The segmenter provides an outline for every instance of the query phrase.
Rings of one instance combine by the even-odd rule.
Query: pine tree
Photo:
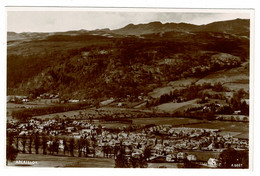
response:
[[[33,143],[32,135],[30,135],[29,138],[29,154],[33,153],[32,152],[32,141]]]
[[[74,143],[75,143],[74,138],[72,138],[70,139],[69,148],[71,156],[74,156],[74,146],[75,148]]]
[[[25,134],[24,134],[22,138],[22,142],[23,148],[22,152],[25,153],[26,144],[27,140]]]
[[[7,135],[6,150],[6,162],[10,161],[14,161],[16,159],[18,152],[18,150],[14,147],[13,146],[14,134],[12,133],[8,133]]]
[[[47,143],[47,139],[45,135],[43,135],[42,138],[43,154],[46,155],[47,154],[46,151]]]
[[[34,136],[34,142],[36,154],[40,153],[39,152],[40,142],[40,140],[37,132]]]

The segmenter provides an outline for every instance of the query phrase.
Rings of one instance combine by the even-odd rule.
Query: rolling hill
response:
[[[78,98],[76,99],[115,97],[125,97],[129,95],[136,97],[142,94],[147,95],[155,89],[167,85],[170,81],[175,81],[189,77],[196,79],[215,73],[239,67],[244,63],[249,61],[249,20],[236,19],[228,21],[216,22],[206,25],[196,25],[181,23],[169,23],[153,22],[146,24],[130,24],[122,28],[115,30],[104,29],[91,31],[86,30],[50,33],[18,33],[8,32],[7,65],[7,94],[17,94],[28,95],[36,97],[43,93],[58,93],[65,98]]]
[[[249,20],[243,19],[234,19],[236,20],[232,20],[215,22],[205,25],[198,25],[183,23],[168,23],[162,24],[162,23],[158,21],[145,24],[137,24],[139,25],[129,24],[122,28],[110,31],[113,33],[121,34],[126,35],[140,35],[155,33],[176,32],[190,33],[199,32],[215,32],[229,34],[241,36],[249,36],[250,29],[249,28],[250,24]]]

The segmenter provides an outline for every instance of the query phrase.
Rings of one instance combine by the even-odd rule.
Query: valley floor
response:
[[[75,157],[63,156],[47,155],[37,154],[39,155],[33,154],[23,154],[19,153],[16,159],[16,161],[8,163],[8,166],[20,166],[41,167],[78,167],[99,168],[114,168],[114,159],[110,158],[93,158]],[[22,164],[22,162],[27,162],[29,161],[32,163],[34,162],[35,164]],[[18,163],[21,162],[21,164]]]

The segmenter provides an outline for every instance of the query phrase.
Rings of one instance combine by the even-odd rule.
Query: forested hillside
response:
[[[195,77],[199,78],[220,70],[238,67],[243,63],[249,60],[249,39],[244,34],[248,33],[249,25],[249,21],[237,20],[239,21],[229,21],[218,23],[200,26],[193,26],[189,24],[180,24],[177,31],[173,25],[164,26],[165,30],[163,33],[157,32],[163,24],[159,23],[148,23],[155,28],[137,34],[138,31],[148,29],[147,26],[130,25],[126,27],[114,31],[106,30],[98,31],[98,35],[92,33],[87,31],[77,32],[74,36],[69,33],[48,35],[41,38],[31,38],[25,41],[13,42],[8,46],[7,67],[7,86],[8,94],[16,94],[29,95],[35,98],[43,93],[58,93],[65,98],[75,98],[79,99],[108,97],[124,97],[128,95],[136,97],[142,94],[147,94],[154,89],[172,81],[188,77]],[[136,32],[127,35],[128,30]],[[223,26],[223,31],[220,30],[220,26]],[[226,26],[230,23],[228,30]]]

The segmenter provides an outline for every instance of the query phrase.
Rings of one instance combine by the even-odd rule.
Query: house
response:
[[[208,150],[212,150],[213,148],[213,143],[211,143],[207,148]]]
[[[66,128],[67,132],[71,132],[74,131],[74,127],[68,127]]]
[[[72,100],[74,99],[67,101],[70,103],[78,103],[80,101],[78,100]]]
[[[185,159],[186,158],[186,154],[182,152],[178,152],[180,153],[177,153],[177,159]]]
[[[132,153],[132,156],[136,158],[139,157],[142,153],[143,155],[143,151],[139,149],[134,149]]]
[[[174,155],[167,155],[166,157],[166,161],[169,162],[174,162],[176,158],[176,156]]]
[[[90,129],[82,129],[82,133],[91,133],[92,130]]]
[[[218,165],[218,159],[214,158],[209,158],[207,165],[210,167],[217,167]]]
[[[235,110],[233,114],[237,115],[241,113],[241,110],[237,110],[236,112]]]
[[[187,160],[192,161],[196,161],[197,159],[196,155],[193,155],[191,154],[187,156]]]
[[[25,102],[29,102],[29,99],[27,98],[23,98],[22,101]]]
[[[29,97],[25,96],[12,95],[8,95],[6,99],[7,99],[7,102],[15,102],[17,100],[29,99],[27,98]]]
[[[211,110],[211,108],[207,106],[204,106],[203,108],[203,112],[210,112]]]

